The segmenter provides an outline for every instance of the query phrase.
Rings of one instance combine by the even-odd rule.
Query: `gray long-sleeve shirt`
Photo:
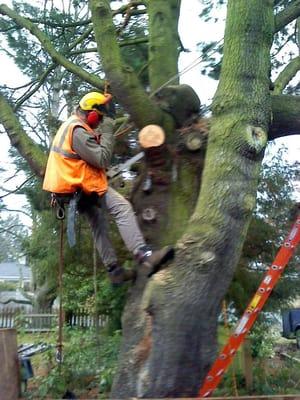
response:
[[[91,165],[97,168],[101,168],[105,169],[109,167],[113,151],[114,143],[115,139],[113,133],[114,124],[114,120],[108,117],[104,117],[102,122],[99,127],[101,133],[100,144],[98,144],[94,136],[87,132],[84,128],[80,127],[76,127],[73,132],[72,148],[82,159]]]

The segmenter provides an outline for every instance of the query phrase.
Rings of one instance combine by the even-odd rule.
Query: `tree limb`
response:
[[[84,70],[75,64],[70,61],[56,50],[47,36],[36,26],[32,22],[26,18],[22,17],[13,10],[3,4],[0,7],[0,14],[5,15],[9,17],[18,25],[30,31],[30,33],[36,37],[41,44],[45,51],[47,51],[50,56],[54,62],[59,64],[72,73],[73,73],[88,83],[97,88],[102,89],[104,85],[104,81],[96,76]]]
[[[300,135],[300,96],[282,95],[272,95],[271,97],[273,120],[269,130],[268,139],[272,140],[280,137],[292,135]]]
[[[52,63],[43,73],[41,76],[32,83],[32,86],[34,86],[30,91],[25,92],[23,96],[18,100],[14,108],[15,111],[28,99],[41,87],[46,80],[50,73],[55,69],[57,65],[56,63]],[[35,82],[36,84],[34,87]]]
[[[300,69],[300,56],[298,56],[292,60],[281,72],[278,76],[274,83],[274,94],[278,95],[281,94],[284,89],[288,84],[294,77]]]
[[[43,19],[30,19],[32,18],[28,19],[34,24],[39,24],[50,27],[55,28],[70,28],[89,25],[91,22],[91,20],[89,19],[82,21],[73,22],[69,23],[61,23],[63,24],[52,22],[51,20],[42,18]]]
[[[148,124],[155,123],[164,126],[173,126],[173,120],[168,114],[163,112],[160,108],[151,101],[138,80],[136,75],[130,66],[124,65],[117,40],[116,30],[113,21],[113,15],[110,6],[109,1],[105,0],[98,1],[96,0],[90,0],[90,7],[91,11],[95,37],[98,49],[101,55],[104,69],[109,80],[114,93],[120,102],[129,113],[138,127],[142,127]],[[130,92],[130,96],[126,95]]]
[[[300,16],[300,0],[295,0],[289,4],[286,8],[275,16],[275,22],[274,33],[278,32],[295,19]]]
[[[122,47],[130,46],[148,42],[148,37],[143,37],[134,39],[128,40],[126,40],[119,42],[119,46]],[[71,56],[88,53],[97,53],[98,51],[99,50],[95,47],[91,48],[83,49],[81,49],[70,52],[69,55]]]
[[[55,23],[48,19],[47,20],[43,19],[30,19],[31,22],[35,24],[43,24],[43,25],[55,28],[69,28],[88,25],[92,22],[90,18],[86,19],[87,20],[60,24],[61,23]],[[113,11],[113,15],[115,16],[119,14],[123,14],[127,11],[128,7],[132,7],[131,14],[132,15],[138,15],[146,13],[146,9],[133,9],[141,5],[147,6],[145,1],[132,1],[128,4],[122,6],[116,10]]]
[[[32,139],[30,139],[24,130],[15,114],[13,109],[5,97],[0,93],[0,121],[3,125],[7,133],[11,143],[13,147],[15,147],[23,158],[27,161],[31,169],[35,175],[42,177],[44,173],[44,171],[46,164],[46,156],[40,148],[36,144]]]
[[[171,0],[167,1],[150,1],[148,7],[149,29],[149,66],[148,71],[150,83],[151,91],[155,91],[159,88],[172,77],[175,77],[174,84],[179,84],[178,69],[178,60],[180,45],[178,30],[179,13],[181,0]]]
[[[16,104],[15,109],[16,110],[29,98],[41,87],[46,80],[49,75],[58,65],[58,63],[52,63],[42,75],[31,83],[32,87],[36,82],[38,84],[32,89],[28,92],[28,91],[20,98]],[[89,28],[76,40],[70,45],[69,50],[69,51],[74,48],[92,32],[92,28]],[[74,53],[68,53],[68,55],[72,55]]]
[[[12,209],[4,208],[6,209],[2,210],[2,212],[18,213],[21,213],[30,218],[32,218],[32,215],[27,212],[23,210]]]
[[[119,14],[123,14],[127,12],[128,8],[132,8],[135,7],[135,8],[142,5],[146,7],[147,3],[147,1],[145,1],[133,0],[129,2],[129,3],[122,6],[118,9],[114,11],[113,10],[113,15]]]
[[[25,184],[35,177],[35,175],[32,175],[24,181],[15,189],[13,190],[9,190],[2,187],[0,187],[0,189],[6,192],[6,194],[1,196],[0,195],[0,199],[1,199],[8,196],[12,194],[16,194]]]

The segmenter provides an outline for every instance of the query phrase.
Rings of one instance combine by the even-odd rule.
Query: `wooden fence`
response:
[[[12,328],[21,329],[30,332],[45,332],[57,329],[58,323],[58,312],[52,312],[48,310],[40,310],[28,313],[21,309],[11,308],[7,307],[7,308],[0,309],[0,328]],[[81,309],[65,315],[65,324],[72,327],[79,327],[88,328],[98,326],[105,326],[108,317],[100,315],[96,316],[91,314],[84,310]]]

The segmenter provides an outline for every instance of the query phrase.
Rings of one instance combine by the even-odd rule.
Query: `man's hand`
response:
[[[113,134],[114,130],[115,122],[115,120],[105,115],[99,126],[100,131],[103,133],[108,133]]]
[[[113,101],[111,100],[110,102],[104,105],[101,105],[96,108],[105,116],[109,117],[113,119],[115,119],[116,112],[115,109],[115,105]]]

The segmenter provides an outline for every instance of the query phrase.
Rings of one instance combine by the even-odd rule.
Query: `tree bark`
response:
[[[140,279],[133,289],[123,320],[124,343],[121,354],[120,365],[112,391],[112,398],[140,397],[149,398],[194,396],[216,354],[216,339],[217,319],[221,301],[231,281],[240,253],[255,202],[257,184],[260,166],[267,140],[267,131],[271,113],[269,85],[270,52],[274,22],[272,2],[257,0],[246,3],[242,0],[229,0],[225,36],[224,55],[220,81],[213,105],[213,121],[211,127],[200,195],[195,210],[182,237],[177,243],[176,259],[170,267],[154,275],[142,295],[139,291]]]
[[[233,276],[254,205],[259,169],[267,138],[268,123],[272,121],[268,139],[299,132],[298,99],[289,96],[269,96],[270,49],[274,28],[273,1],[269,0],[229,0],[223,63],[220,82],[213,104],[213,115],[200,198],[198,194],[204,161],[203,150],[193,153],[185,149],[179,151],[181,135],[174,131],[174,119],[150,99],[130,67],[123,64],[118,45],[109,2],[90,0],[95,35],[104,68],[117,98],[127,110],[138,127],[153,123],[162,125],[168,133],[167,142],[158,150],[165,159],[163,164],[156,163],[159,157],[148,158],[148,169],[142,175],[133,199],[147,239],[157,245],[177,242],[176,260],[149,280],[141,274],[133,287],[123,318],[123,341],[119,370],[114,383],[112,394],[113,398],[184,396],[195,395],[216,353],[216,335],[219,306]],[[46,158],[25,135],[6,99],[0,97],[0,118],[11,139],[12,143],[41,177]],[[97,88],[103,81],[70,63],[66,63],[29,21],[9,12],[7,7],[2,5],[0,11],[34,34],[55,61]],[[169,2],[151,1],[151,28],[154,33],[158,17],[155,10],[180,3],[173,0]],[[141,221],[146,207],[158,210],[159,219]],[[152,193],[142,190],[150,166],[153,179]],[[152,50],[153,69],[159,70],[160,53]],[[168,60],[172,64],[175,58],[176,46],[171,44]],[[164,72],[165,79],[174,72],[174,65],[170,65]],[[153,74],[152,88],[160,85]],[[162,46],[158,37],[151,44]],[[169,16],[169,7],[164,13]],[[178,18],[178,9],[173,11]],[[273,116],[270,110],[272,100]]]
[[[103,66],[111,86],[114,94],[125,109],[128,110],[137,127],[141,128],[146,125],[151,124],[156,124],[164,126],[169,132],[174,128],[173,120],[168,114],[163,112],[149,97],[140,83],[134,71],[130,66],[123,63],[119,46],[117,42],[116,31],[112,17],[113,15],[110,6],[109,0],[90,0],[89,4],[91,10],[95,36],[99,52],[102,56]]]
[[[40,177],[43,176],[46,164],[46,155],[37,145],[26,133],[20,123],[14,111],[4,96],[0,92],[0,120],[4,127],[7,133],[10,140],[12,146],[16,148],[20,154],[28,163],[33,173]]]
[[[298,96],[279,95],[277,96],[271,95],[272,107],[272,122],[269,133],[269,141],[280,137],[292,135],[300,135],[300,115],[299,111],[300,103],[300,97]]]
[[[170,77],[174,77],[172,84],[179,84],[179,77],[176,77],[178,73],[178,59],[180,48],[180,42],[178,34],[178,23],[181,0],[172,0],[166,1],[162,0],[148,1],[149,33],[149,65],[148,69],[149,73],[149,79],[152,91],[156,90],[170,79]]]
[[[282,93],[282,92],[288,84],[295,76],[300,69],[300,56],[297,56],[297,57],[290,61],[289,63],[281,72],[274,83],[274,89],[273,93],[278,95]]]
[[[300,0],[295,0],[290,2],[288,6],[282,11],[277,14],[275,18],[275,20],[274,33],[278,32],[291,22],[296,19],[300,16]]]

